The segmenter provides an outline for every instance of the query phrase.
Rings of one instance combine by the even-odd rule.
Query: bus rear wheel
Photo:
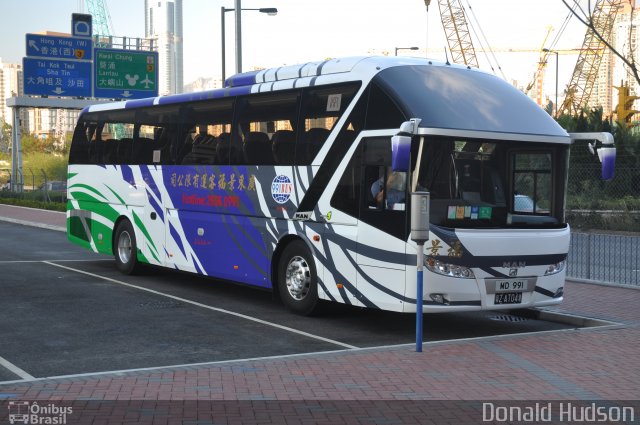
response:
[[[137,246],[134,229],[130,222],[125,219],[120,222],[117,227],[114,236],[114,254],[118,270],[123,273],[128,275],[133,274],[139,269],[139,264],[137,260]]]
[[[310,250],[303,241],[297,240],[288,244],[283,251],[280,257],[278,267],[278,287],[281,299],[287,308],[294,313],[302,315],[312,315],[318,304],[318,295],[317,272]]]

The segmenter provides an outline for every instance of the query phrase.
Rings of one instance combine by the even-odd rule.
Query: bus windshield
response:
[[[429,190],[431,197],[431,223],[452,228],[491,228],[511,226],[522,227],[556,227],[563,226],[563,205],[565,174],[559,164],[566,160],[567,147],[548,144],[497,141],[427,136],[425,140],[422,154],[418,168],[417,186],[419,190]]]

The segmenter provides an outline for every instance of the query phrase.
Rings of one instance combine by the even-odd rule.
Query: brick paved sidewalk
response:
[[[0,204],[0,221],[4,221],[61,231],[66,231],[66,213],[62,212],[44,210],[10,205]]]
[[[522,335],[512,335],[471,340],[425,343],[424,353],[415,353],[413,345],[353,350],[257,360],[219,362],[213,364],[116,374],[78,377],[0,385],[0,400],[38,400],[40,404],[72,402],[77,411],[86,411],[79,423],[190,423],[194,424],[229,423],[322,423],[482,423],[482,401],[499,400],[541,401],[560,400],[589,400],[609,406],[625,403],[635,406],[635,424],[640,421],[640,311],[640,290],[567,282],[564,304],[550,310],[617,322],[608,326]],[[195,405],[183,400],[220,401]],[[8,411],[0,403],[0,424]]]

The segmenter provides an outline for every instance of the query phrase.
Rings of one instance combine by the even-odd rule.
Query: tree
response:
[[[2,119],[0,119],[0,153],[9,153],[9,148],[11,144],[11,130],[12,130],[11,126]]]

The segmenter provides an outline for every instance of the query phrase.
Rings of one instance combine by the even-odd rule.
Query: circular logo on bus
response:
[[[271,193],[273,198],[277,203],[282,204],[286,203],[290,198],[291,194],[293,190],[293,185],[289,177],[285,175],[279,175],[274,178],[271,188]]]

